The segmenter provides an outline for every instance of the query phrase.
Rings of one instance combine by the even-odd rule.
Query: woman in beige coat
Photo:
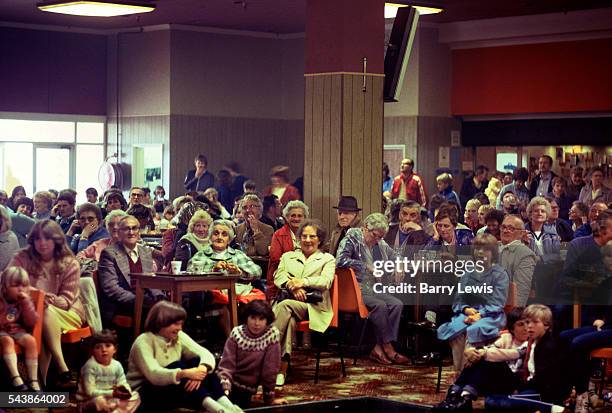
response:
[[[325,243],[326,232],[321,222],[314,220],[305,220],[296,234],[300,241],[300,250],[287,252],[282,255],[278,268],[275,273],[274,282],[279,289],[287,289],[293,297],[276,303],[273,308],[276,319],[274,323],[281,335],[281,353],[282,357],[281,370],[277,378],[277,386],[283,386],[292,348],[291,340],[296,323],[300,321],[309,320],[311,330],[321,332],[326,331],[333,317],[333,312],[329,290],[333,284],[335,271],[335,259],[331,254],[320,251],[319,247]],[[315,303],[310,303],[309,294],[314,290],[322,291],[322,301]]]

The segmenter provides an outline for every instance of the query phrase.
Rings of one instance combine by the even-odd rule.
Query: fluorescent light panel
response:
[[[55,13],[83,16],[109,17],[149,12],[156,10],[154,4],[124,2],[118,1],[116,3],[101,1],[68,1],[65,2],[39,3],[38,8],[43,11]]]
[[[391,3],[385,3],[385,19],[390,18],[395,18],[397,13],[397,9],[401,7],[406,7],[411,6],[416,9],[419,13],[419,15],[434,14],[439,13],[443,11],[443,9],[435,7],[424,6],[403,4]]]

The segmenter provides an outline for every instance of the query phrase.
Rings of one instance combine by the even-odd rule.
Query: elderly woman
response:
[[[195,212],[189,221],[187,233],[177,242],[174,259],[182,262],[181,269],[186,270],[189,260],[197,253],[201,251],[207,246],[209,245],[209,228],[213,221],[210,215],[205,211],[200,209]]]
[[[363,297],[363,301],[370,312],[369,319],[375,330],[377,343],[370,354],[370,358],[379,363],[387,365],[394,363],[403,364],[407,362],[408,358],[398,353],[393,347],[392,342],[397,340],[400,319],[403,307],[402,301],[392,296],[384,294],[374,294],[373,285],[377,279],[373,276],[374,266],[374,261],[393,261],[397,258],[395,251],[383,240],[388,228],[388,224],[384,214],[374,213],[365,218],[361,227],[349,229],[338,247],[337,258],[337,266],[343,268],[352,268],[355,272]],[[396,274],[396,281],[400,276]]]
[[[454,366],[456,371],[460,371],[463,366],[463,355],[466,337],[468,345],[475,347],[483,345],[497,338],[501,329],[505,326],[504,306],[507,300],[509,285],[509,277],[506,271],[497,264],[499,257],[497,239],[489,234],[480,234],[473,240],[473,256],[476,264],[476,271],[466,274],[460,278],[458,292],[454,299],[453,308],[454,315],[451,321],[441,325],[438,329],[437,333],[439,340],[449,340],[453,353]],[[473,293],[467,287],[481,288],[484,287],[491,287],[491,292]]]
[[[81,261],[87,259],[92,259],[99,263],[100,259],[100,255],[105,248],[112,243],[119,241],[119,223],[123,217],[128,216],[127,212],[120,210],[113,210],[107,214],[104,220],[104,224],[107,231],[110,235],[110,237],[100,239],[92,243],[86,248],[80,251],[75,257]]]
[[[54,201],[53,196],[50,192],[46,191],[40,191],[35,193],[33,197],[34,209],[33,217],[37,220],[51,219],[50,213],[53,206]]]
[[[265,189],[263,195],[265,196],[273,194],[277,196],[284,207],[290,200],[300,200],[300,195],[298,189],[292,185],[289,184],[289,167],[280,165],[272,168],[270,176],[271,185]]]
[[[239,275],[240,279],[235,287],[239,302],[246,302],[256,299],[265,299],[265,295],[260,290],[254,289],[250,282],[254,279],[260,278],[262,273],[261,268],[257,265],[244,253],[229,246],[235,236],[232,221],[224,220],[215,220],[210,231],[210,243],[192,257],[187,266],[188,271],[217,272],[226,272],[233,275]],[[228,304],[228,299],[226,294],[214,292],[214,302],[220,304]],[[222,315],[222,325],[227,336],[229,333],[229,314],[226,310]]]
[[[4,206],[0,205],[0,272],[4,270],[13,256],[19,249],[19,245],[17,237],[11,230],[11,220],[9,216],[8,211]]]
[[[288,293],[286,299],[276,303],[273,308],[276,319],[274,323],[281,335],[281,370],[277,378],[277,386],[283,386],[292,349],[292,338],[296,322],[309,320],[310,329],[314,331],[325,332],[330,324],[333,317],[333,312],[329,290],[334,282],[335,260],[331,254],[320,251],[321,245],[325,242],[326,232],[321,222],[314,220],[306,220],[301,225],[296,234],[300,241],[300,248],[283,254],[274,277],[274,284]],[[314,291],[320,291],[320,296],[316,299],[308,294]]]
[[[530,249],[543,261],[549,261],[559,257],[560,245],[560,238],[554,225],[547,224],[548,217],[550,217],[552,212],[550,203],[543,197],[535,196],[529,203],[527,207],[527,213],[529,220],[526,227],[525,241],[529,243]]]
[[[443,205],[435,216],[434,226],[435,230],[435,235],[431,238],[427,244],[428,249],[441,246],[454,248],[467,245],[471,245],[473,239],[473,235],[471,231],[467,229],[457,229],[458,218],[456,206],[450,205]],[[466,214],[468,209],[466,205]]]
[[[274,232],[273,228],[266,224],[260,221],[263,207],[261,200],[254,194],[246,194],[243,198],[240,204],[241,211],[245,221],[236,227],[236,241],[246,253],[249,256],[268,256],[272,237]]]
[[[97,205],[90,203],[85,203],[80,205],[77,209],[76,219],[72,223],[66,234],[71,249],[75,254],[90,246],[94,242],[109,237],[108,231],[101,225],[102,219],[102,214],[100,209]]]
[[[299,249],[300,245],[299,238],[297,232],[304,220],[309,218],[309,209],[307,205],[301,201],[294,200],[289,202],[283,210],[283,214],[286,224],[280,229],[274,233],[270,246],[268,270],[267,275],[268,297],[272,300],[276,295],[277,290],[274,284],[274,274],[279,264],[282,255],[287,252]]]
[[[71,375],[64,359],[61,344],[61,336],[62,332],[80,328],[84,319],[84,312],[80,297],[79,282],[80,275],[79,264],[66,242],[65,235],[58,224],[50,220],[38,221],[33,227],[28,237],[28,246],[17,253],[9,265],[24,268],[29,273],[30,283],[33,287],[44,291],[46,307],[43,319],[43,339],[44,345],[39,357],[41,376],[45,380],[51,359],[55,361],[59,374],[59,382],[65,384],[70,383]]]

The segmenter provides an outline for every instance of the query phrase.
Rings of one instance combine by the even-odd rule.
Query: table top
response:
[[[137,278],[148,278],[165,281],[183,282],[188,281],[227,281],[236,280],[240,278],[238,275],[225,275],[221,273],[215,272],[203,273],[199,274],[177,275],[166,273],[161,273],[131,273],[130,276],[134,276]]]

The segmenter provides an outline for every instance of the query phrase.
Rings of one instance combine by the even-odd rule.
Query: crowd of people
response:
[[[585,177],[582,168],[573,168],[570,182],[552,172],[552,158],[542,155],[535,175],[520,167],[511,174],[495,173],[489,181],[489,168],[480,165],[455,193],[450,172],[436,178],[438,193],[428,198],[422,178],[415,173],[413,160],[403,159],[398,177],[390,178],[387,165],[383,183],[384,210],[361,217],[357,198],[343,194],[336,205],[337,221],[333,228],[325,228],[302,200],[301,187],[290,184],[288,167],[278,166],[271,169],[271,185],[259,194],[255,183],[242,174],[238,163],[227,164],[215,177],[207,168],[206,156],[198,155],[184,182],[186,193],[171,201],[165,198],[165,188],[130,188],[127,200],[119,188],[111,188],[100,196],[94,188],[86,189],[87,202],[76,206],[76,190],[38,191],[29,199],[23,187],[15,187],[10,194],[0,190],[0,286],[0,341],[12,391],[36,391],[75,384],[61,347],[61,334],[94,321],[84,308],[79,279],[94,276],[102,328],[91,338],[91,357],[81,368],[77,399],[82,410],[131,412],[137,409],[169,409],[178,405],[215,412],[242,412],[261,385],[265,404],[285,403],[274,392],[286,382],[291,355],[300,339],[307,348],[310,335],[296,336],[296,324],[307,319],[312,332],[326,332],[334,316],[330,294],[337,268],[352,268],[369,314],[368,325],[373,329],[370,359],[382,365],[409,363],[400,339],[406,318],[450,344],[457,379],[437,411],[461,411],[479,396],[486,396],[487,411],[560,411],[572,387],[577,391],[575,412],[585,412],[593,401],[589,394],[588,357],[592,349],[612,346],[610,287],[612,280],[612,193],[604,184],[603,168],[595,167]],[[375,292],[377,262],[420,256],[424,251],[451,262],[469,254],[484,265],[463,275],[458,282],[463,291],[486,284],[494,287],[491,295],[456,294],[452,305],[428,302],[420,307],[417,321],[400,297]],[[143,300],[147,315],[143,334],[128,341],[127,373],[114,358],[118,348],[118,318],[134,315],[135,291],[133,273],[169,272],[178,260],[182,272],[215,272],[240,276],[235,288],[244,324],[231,328],[227,293],[220,291],[185,294],[182,306],[168,302],[166,292],[148,289]],[[220,362],[183,329],[188,318],[217,314],[216,329],[226,337]],[[590,306],[583,306],[584,328],[563,330],[576,281],[591,282]],[[38,318],[30,291],[44,291],[41,349],[30,333]],[[25,382],[17,367],[16,346],[24,349],[27,376]],[[401,284],[408,274],[385,269],[382,279]],[[161,233],[161,245],[153,249],[142,240],[152,233]]]

